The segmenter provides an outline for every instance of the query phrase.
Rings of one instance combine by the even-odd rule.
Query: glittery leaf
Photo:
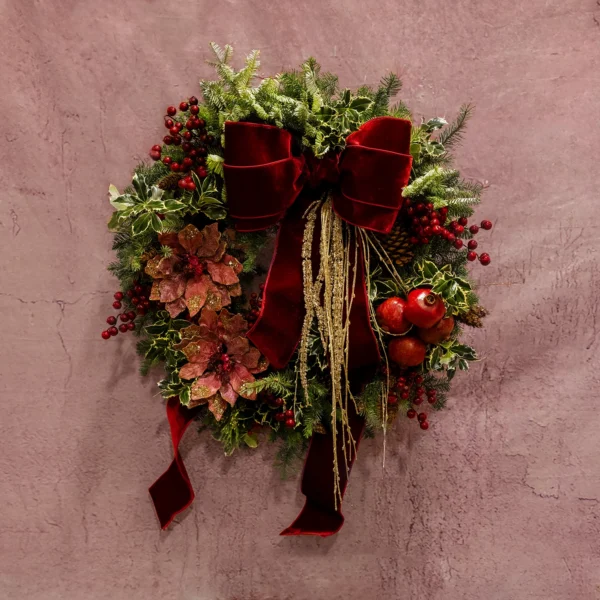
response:
[[[189,310],[190,316],[195,316],[205,304],[206,302],[208,291],[211,284],[210,278],[205,275],[197,276],[188,281],[185,292],[185,298],[187,306]]]
[[[186,280],[184,275],[179,275],[162,281],[160,285],[160,302],[172,302],[182,297],[186,289]]]
[[[234,391],[246,398],[252,400],[256,400],[256,392],[246,393],[241,393],[241,389],[244,384],[253,382],[255,379],[251,373],[249,372],[247,368],[240,364],[236,364],[233,369],[229,374],[230,379],[230,383]]]
[[[221,311],[220,318],[224,332],[223,338],[226,340],[232,339],[246,333],[248,326],[247,321],[239,314],[232,315],[227,309]]]
[[[179,298],[174,301],[167,303],[165,306],[166,310],[170,313],[171,318],[175,318],[182,312],[186,309],[185,301],[181,298]]]
[[[191,387],[191,398],[195,400],[209,398],[219,390],[222,384],[220,378],[215,373],[211,373],[195,380]]]
[[[216,262],[220,262],[223,257],[227,248],[227,245],[222,239],[219,244],[218,248],[214,255],[210,259]]]
[[[240,284],[238,283],[227,287],[228,294],[232,297],[238,297],[242,295],[242,288]]]
[[[195,252],[200,257],[213,257],[217,252],[219,248],[221,234],[220,234],[217,223],[213,223],[202,230],[202,239]]]
[[[245,354],[249,351],[250,347],[248,339],[242,336],[238,336],[227,343],[227,354],[234,359],[239,362],[245,364],[243,360]],[[244,365],[249,367],[251,365]],[[260,357],[260,351],[259,354]]]
[[[214,262],[211,260],[206,260],[206,267],[213,281],[225,285],[232,285],[240,281],[239,280],[233,268],[224,262]]]
[[[195,254],[198,249],[203,243],[203,233],[198,230],[195,226],[190,224],[183,228],[178,234],[178,240],[181,246],[190,254]]]
[[[180,246],[178,238],[178,234],[174,232],[167,233],[162,233],[158,235],[159,243],[164,246],[167,246],[175,250],[180,248]]]
[[[234,257],[228,254],[224,255],[222,261],[232,267],[235,273],[238,274],[242,272],[243,270],[243,265]]]
[[[232,406],[234,405],[238,397],[238,393],[232,388],[231,384],[227,383],[222,385],[219,392],[223,399],[227,402]]]
[[[256,348],[252,347],[242,356],[239,362],[246,367],[252,372],[259,367],[261,356],[260,351]]]
[[[209,409],[215,417],[216,421],[220,421],[224,414],[228,406],[228,405],[219,394],[217,394],[208,400]]]
[[[177,264],[181,262],[180,258],[174,255],[162,258],[159,264],[158,268],[160,272],[165,277],[170,277],[174,272],[174,268]]]
[[[159,264],[163,257],[159,255],[160,256],[156,256],[148,261],[145,268],[145,272],[149,275],[154,279],[158,279],[163,277],[163,276],[159,268]]]
[[[160,299],[160,282],[158,279],[157,281],[153,281],[151,291],[149,296],[149,300],[154,301],[159,301]]]

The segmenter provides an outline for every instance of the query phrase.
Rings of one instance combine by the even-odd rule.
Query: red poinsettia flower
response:
[[[242,270],[242,265],[232,256],[226,253],[227,244],[215,222],[201,230],[190,224],[177,233],[159,234],[159,242],[170,249],[170,255],[166,256],[159,255],[149,260],[144,271],[154,279],[149,300],[164,302],[166,309],[173,318],[188,308],[190,316],[194,316],[205,306],[217,311],[231,303],[231,296],[240,296],[241,292],[238,275]]]
[[[256,400],[256,393],[251,393],[244,390],[244,385],[255,380],[253,375],[264,371],[269,364],[257,348],[251,346],[245,334],[248,328],[248,322],[239,314],[233,315],[225,308],[218,313],[210,308],[203,308],[198,325],[189,326],[181,331],[182,342],[174,346],[185,354],[189,362],[181,368],[179,374],[181,378],[186,380],[195,379],[192,385],[190,407],[206,403],[217,420],[221,419],[228,405],[233,406],[239,396],[252,400]]]

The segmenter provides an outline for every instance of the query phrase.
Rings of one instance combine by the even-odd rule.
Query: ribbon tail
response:
[[[188,474],[179,451],[179,444],[186,430],[194,418],[196,411],[187,409],[181,405],[178,396],[168,399],[167,408],[167,417],[169,422],[174,454],[174,459],[166,471],[150,486],[149,490],[162,530],[166,529],[177,515],[191,505],[195,496]]]
[[[326,434],[315,434],[311,441],[303,471],[301,490],[306,497],[305,505],[296,520],[279,535],[286,536],[311,535],[326,537],[337,533],[343,525],[344,519],[341,509],[341,503],[335,504],[333,461],[334,457],[333,440],[330,432]],[[340,481],[340,487],[343,497],[348,484],[348,476],[356,458],[356,453],[364,431],[365,420],[357,414],[351,403],[348,416],[353,439],[356,443],[356,451],[347,445],[347,458],[348,472],[342,468],[339,473]],[[344,460],[342,442],[342,436],[338,436],[336,447],[338,458],[338,464],[344,465]]]

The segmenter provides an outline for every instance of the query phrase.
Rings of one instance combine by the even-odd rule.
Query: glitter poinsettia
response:
[[[239,314],[233,315],[225,308],[218,313],[210,308],[203,308],[198,325],[189,326],[181,331],[182,341],[174,347],[185,353],[189,362],[181,368],[179,374],[181,378],[186,380],[195,379],[192,385],[190,407],[206,403],[217,420],[221,419],[228,405],[234,406],[239,396],[251,400],[256,400],[256,393],[244,392],[244,385],[255,380],[253,375],[264,371],[269,364],[257,348],[251,346],[246,336],[248,322]]]
[[[238,275],[242,270],[242,266],[237,259],[226,253],[227,244],[218,228],[218,224],[214,223],[200,230],[193,225],[188,225],[177,233],[159,234],[159,243],[169,249],[166,254],[156,256],[147,262],[145,272],[155,280],[152,287],[150,299],[165,303],[166,309],[173,319],[187,308],[190,316],[194,316],[205,306],[217,311],[231,303],[231,297],[241,295],[241,287],[239,283]]]

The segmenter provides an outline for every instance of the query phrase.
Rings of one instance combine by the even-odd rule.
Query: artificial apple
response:
[[[445,313],[445,306],[442,298],[438,295],[433,293],[431,288],[419,288],[411,291],[408,295],[404,313],[405,318],[413,324],[420,328],[429,328],[434,326],[437,322],[441,320]]]
[[[384,301],[376,310],[377,322],[384,331],[395,334],[405,334],[411,327],[411,323],[404,317],[404,310],[406,305],[406,301],[398,297],[391,297]]]
[[[424,361],[426,352],[426,347],[425,343],[416,337],[408,336],[393,338],[388,345],[388,352],[391,360],[402,367],[407,367],[416,366],[420,364]]]
[[[429,344],[438,344],[448,339],[450,336],[454,328],[454,318],[451,316],[447,316],[442,318],[439,322],[432,327],[428,328],[419,328],[417,332],[420,339]]]

